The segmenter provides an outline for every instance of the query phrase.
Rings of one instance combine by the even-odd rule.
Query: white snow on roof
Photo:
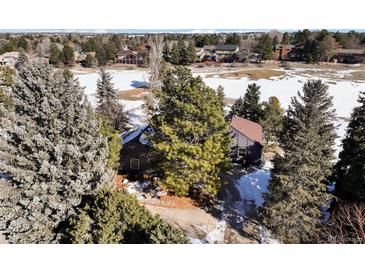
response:
[[[149,145],[150,143],[147,139],[146,135],[142,133],[150,126],[147,124],[145,124],[122,134],[121,136],[122,142],[123,145],[133,140],[139,136],[140,136],[139,141],[143,144]]]

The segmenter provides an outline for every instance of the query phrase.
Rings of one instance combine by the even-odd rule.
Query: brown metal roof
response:
[[[234,115],[231,121],[230,126],[244,135],[253,141],[259,142],[262,146],[263,142],[263,130],[261,125],[257,123],[251,121]]]

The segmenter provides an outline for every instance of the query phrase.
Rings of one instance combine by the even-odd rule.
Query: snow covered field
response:
[[[338,72],[338,80],[336,81],[326,78],[326,74],[318,71],[318,76],[314,77],[299,75],[302,71],[299,69],[293,69],[295,70],[286,71],[288,75],[284,78],[276,77],[269,79],[262,79],[255,81],[253,81],[246,77],[238,79],[221,78],[216,76],[214,77],[206,77],[208,73],[197,73],[203,78],[207,85],[213,88],[217,88],[219,85],[223,86],[226,97],[233,98],[237,98],[243,95],[248,85],[254,82],[261,86],[261,99],[266,101],[271,96],[276,96],[280,101],[283,107],[286,108],[290,105],[291,97],[296,96],[298,91],[302,89],[303,84],[308,80],[311,79],[315,80],[320,79],[329,85],[329,92],[334,98],[334,106],[337,112],[337,115],[341,117],[350,117],[352,109],[356,104],[359,91],[365,91],[365,82],[354,82],[347,80],[342,80],[344,71]]]

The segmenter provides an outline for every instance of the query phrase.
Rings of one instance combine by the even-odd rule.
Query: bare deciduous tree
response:
[[[145,97],[145,108],[144,108],[146,116],[149,116],[149,109],[154,105],[153,98],[151,94],[154,90],[160,88],[161,84],[160,77],[161,79],[161,71],[163,59],[163,46],[164,48],[163,36],[159,35],[151,35],[148,39],[148,43],[150,47],[149,56],[149,62],[148,81],[149,83],[148,96]]]
[[[153,35],[148,38],[148,44],[150,45],[149,58],[149,81],[150,89],[152,90],[159,87],[160,85],[160,72],[162,63],[163,55],[163,36],[159,35]]]
[[[339,244],[356,243],[365,243],[365,203],[361,202],[340,202],[336,207],[331,216],[329,220],[324,227],[319,238],[319,242],[324,243],[335,243]]]

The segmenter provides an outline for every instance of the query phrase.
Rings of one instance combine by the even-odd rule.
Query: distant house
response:
[[[350,63],[348,64],[363,63],[365,60],[365,49],[347,49],[339,48],[335,50],[335,53],[332,59],[333,61],[341,63]]]
[[[276,44],[274,48],[274,60],[276,60],[278,61],[290,59],[290,52],[296,47],[293,45],[288,45],[280,44]]]
[[[261,157],[263,145],[263,130],[261,125],[257,123],[251,121],[237,116],[233,116],[230,125],[230,131],[232,135],[233,142],[232,144],[231,157],[234,162],[238,162],[247,165],[259,165],[261,162]]]
[[[89,55],[93,57],[95,59],[96,56],[96,52],[83,52],[79,53],[75,52],[74,55],[74,59],[76,63],[83,63],[86,59],[87,55]]]
[[[11,52],[7,52],[1,55],[0,56],[0,65],[3,66],[7,66],[14,67],[19,57],[19,52],[15,51]]]
[[[134,174],[138,174],[142,173],[151,167],[152,161],[151,151],[152,145],[147,138],[147,134],[152,132],[152,128],[148,125],[143,125],[122,134],[121,138],[122,140],[122,148],[120,154],[121,158],[121,162],[120,171],[129,173]]]
[[[215,52],[216,56],[216,61],[223,62],[227,61],[230,62],[232,61],[232,57],[239,52],[239,48],[237,45],[227,44],[217,45]]]
[[[205,45],[204,47],[200,48],[196,48],[196,52],[197,60],[200,61],[204,61],[208,60],[211,61],[215,61],[216,59],[216,50],[217,46],[213,45]]]
[[[142,54],[136,51],[126,50],[122,50],[116,55],[118,56],[114,59],[116,63],[127,64],[144,65],[145,63],[145,54]]]

